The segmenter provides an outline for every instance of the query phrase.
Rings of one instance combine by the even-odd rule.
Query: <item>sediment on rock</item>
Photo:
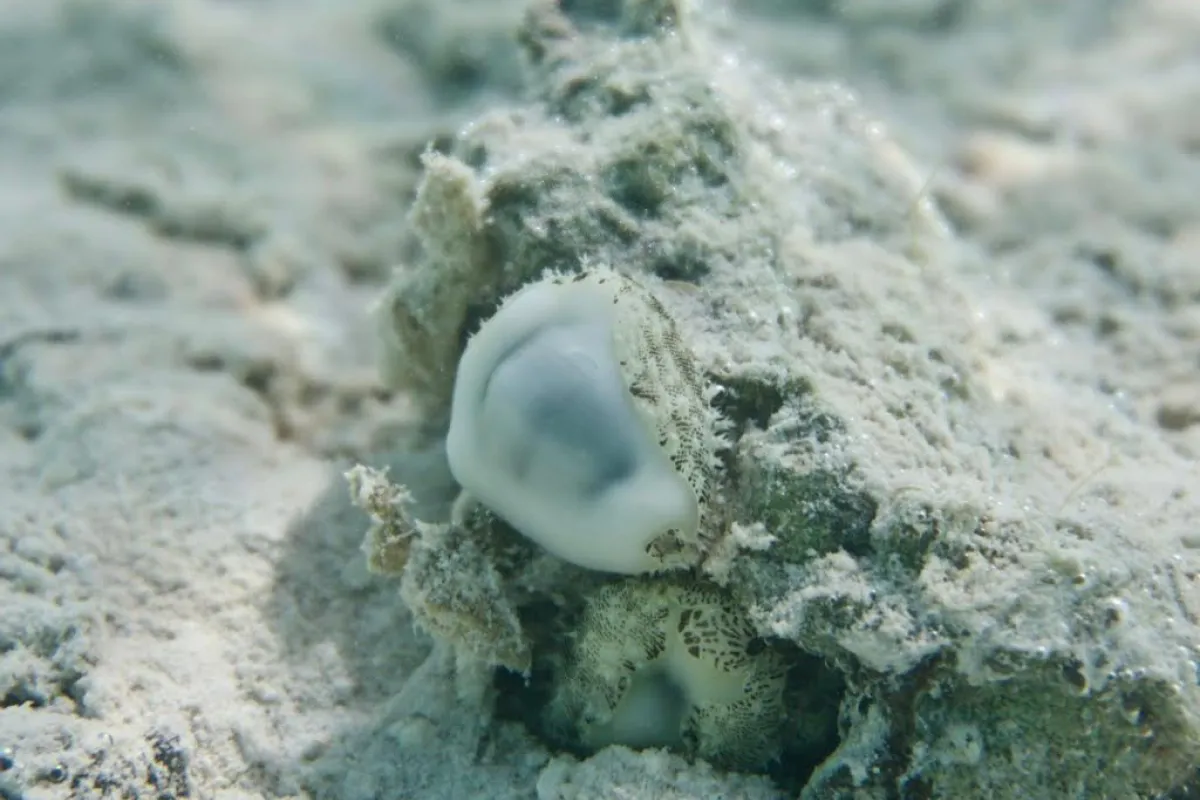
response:
[[[1165,442],[1147,440],[1101,396],[1064,395],[1004,353],[1004,320],[979,320],[953,267],[965,254],[921,197],[922,175],[844,88],[827,83],[782,83],[731,54],[690,3],[631,0],[581,6],[536,4],[522,33],[531,68],[527,104],[486,114],[465,129],[445,154],[431,154],[413,218],[425,257],[400,269],[380,311],[391,377],[430,411],[445,407],[462,344],[508,293],[550,271],[575,272],[599,263],[643,279],[676,321],[707,377],[724,389],[714,402],[734,426],[719,498],[731,530],[762,532],[754,548],[725,547],[708,571],[721,578],[767,640],[829,665],[835,674],[794,687],[795,713],[828,705],[830,686],[841,692],[839,737],[784,744],[814,771],[776,776],[806,797],[1081,797],[1153,795],[1181,782],[1194,767],[1200,727],[1196,652],[1200,562],[1185,545],[1197,509],[1183,484],[1165,505],[1124,489],[1151,471],[1168,483],[1188,472]],[[443,583],[487,582],[496,619],[514,620],[538,598],[572,605],[571,572],[549,569],[543,556],[466,569],[459,548],[440,562],[435,550],[404,576],[409,594]],[[502,664],[516,628],[497,629],[494,653],[473,630],[471,652]],[[1074,411],[1069,429],[1052,427],[1041,412],[1063,403]],[[553,658],[554,643],[527,632],[532,659]],[[1105,439],[1116,456],[1097,462],[1094,440]]]

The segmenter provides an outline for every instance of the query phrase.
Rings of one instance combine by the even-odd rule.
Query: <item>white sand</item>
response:
[[[117,0],[7,0],[0,9],[0,492],[0,768],[0,798],[170,797],[610,797],[618,774],[631,798],[677,786],[681,761],[610,752],[572,773],[515,727],[486,724],[442,679],[390,582],[368,576],[359,550],[364,518],[350,506],[341,472],[351,460],[376,461],[406,435],[409,407],[381,391],[364,310],[404,252],[404,211],[417,177],[415,156],[430,135],[453,129],[514,84],[506,35],[521,2]],[[757,56],[786,72],[846,78],[924,162],[942,164],[930,185],[962,231],[988,253],[971,276],[982,310],[1026,323],[1007,343],[1006,357],[1063,394],[1106,392],[1152,446],[1170,448],[1193,465],[1200,454],[1200,161],[1200,6],[1170,0],[983,3],[951,32],[929,21],[952,2],[845,2],[833,17],[784,13],[782,0],[747,0],[732,29]],[[713,778],[699,769],[687,776],[692,796],[772,796],[765,780]],[[1169,515],[1176,485],[1200,486],[1197,473],[1113,489],[1158,498]],[[395,27],[425,18],[428,33],[390,48],[379,31],[387,13]],[[1200,617],[1200,583],[1190,565],[1178,582],[1185,606]],[[1097,436],[1078,451],[1098,471],[1114,448]]]

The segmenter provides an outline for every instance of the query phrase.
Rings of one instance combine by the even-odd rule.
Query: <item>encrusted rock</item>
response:
[[[428,174],[413,218],[426,255],[400,269],[380,312],[394,381],[424,404],[431,422],[443,425],[463,344],[511,293],[547,274],[573,275],[604,264],[652,285],[706,382],[722,387],[710,403],[732,426],[715,489],[727,500],[706,568],[761,636],[826,663],[841,679],[789,687],[790,714],[842,691],[840,738],[782,743],[791,764],[822,764],[783,776],[810,797],[1146,797],[1169,789],[1193,770],[1200,742],[1199,621],[1187,603],[1200,575],[1192,465],[1115,409],[1109,397],[1047,382],[1006,343],[1020,322],[979,314],[954,267],[963,254],[921,194],[925,177],[844,89],[832,84],[778,81],[748,65],[711,35],[691,3],[539,4],[522,34],[532,67],[527,105],[486,114],[464,129],[446,154],[427,156]],[[562,628],[513,624],[528,607],[568,624],[593,583],[536,547],[495,560],[493,545],[515,540],[503,522],[491,518],[443,553],[431,544],[409,596],[467,599],[466,618],[497,624],[527,647],[533,664],[563,658]]]

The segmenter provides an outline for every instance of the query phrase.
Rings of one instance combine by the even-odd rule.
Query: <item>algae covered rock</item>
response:
[[[1163,441],[1150,441],[1102,395],[1063,390],[1010,346],[1017,321],[976,313],[971,289],[953,269],[969,248],[954,240],[921,192],[925,177],[843,87],[779,80],[753,66],[713,32],[702,9],[680,0],[614,2],[535,5],[521,33],[529,66],[526,103],[478,117],[442,152],[430,152],[412,218],[423,255],[400,268],[378,311],[388,378],[420,403],[432,428],[445,430],[458,361],[466,342],[512,293],[544,277],[611,268],[640,282],[673,321],[704,379],[719,389],[710,404],[731,425],[709,504],[720,529],[706,541],[695,579],[717,583],[762,640],[790,662],[777,782],[802,797],[1149,797],[1178,785],[1194,769],[1200,744],[1200,555],[1194,547],[1198,510],[1186,463]],[[529,705],[553,695],[586,592],[608,578],[566,565],[485,512],[412,530],[380,545],[398,571],[417,619],[476,659],[533,675]]]

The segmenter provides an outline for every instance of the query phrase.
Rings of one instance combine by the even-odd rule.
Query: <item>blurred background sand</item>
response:
[[[365,309],[409,247],[404,222],[424,145],[519,91],[520,68],[511,34],[525,7],[521,0],[7,0],[0,9],[0,491],[0,798],[99,797],[122,786],[165,797],[529,797],[546,755],[510,728],[460,733],[483,737],[473,760],[395,764],[369,755],[443,735],[411,713],[401,725],[387,717],[398,696],[432,690],[409,678],[430,649],[411,629],[393,584],[368,576],[359,553],[364,520],[350,507],[340,472],[401,442],[412,420],[408,404],[379,385]],[[1200,452],[1200,4],[1177,0],[740,0],[726,18],[729,47],[784,74],[845,81],[930,174],[929,189],[979,256],[965,270],[982,303],[1029,322],[1009,346],[1064,391],[1096,392],[1194,463]]]

